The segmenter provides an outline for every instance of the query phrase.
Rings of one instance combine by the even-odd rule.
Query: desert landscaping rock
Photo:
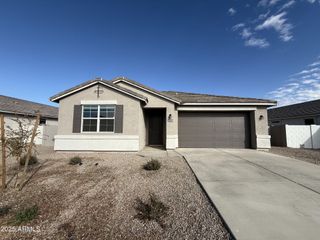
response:
[[[278,154],[284,156],[290,157],[301,160],[319,165],[320,165],[320,150],[306,149],[299,149],[283,147],[273,147],[269,150],[271,153]]]
[[[159,154],[156,159],[161,162],[161,168],[157,171],[147,172],[140,167],[151,158],[132,153],[80,153],[83,162],[81,166],[70,166],[67,161],[77,154],[71,153],[54,153],[49,149],[41,149],[39,158],[40,163],[48,159],[37,173],[25,187],[22,191],[17,191],[11,188],[1,195],[0,205],[8,205],[12,207],[9,214],[0,218],[0,225],[4,227],[16,211],[22,207],[37,204],[39,208],[39,217],[24,225],[40,227],[40,232],[26,233],[1,233],[1,239],[143,239],[229,239],[229,234],[223,225],[220,218],[199,186],[187,164],[179,155],[172,153]],[[142,221],[135,218],[136,212],[134,206],[136,198],[148,199],[150,193],[154,193],[161,201],[169,207],[168,214],[163,220],[166,227],[162,229],[156,221]]]

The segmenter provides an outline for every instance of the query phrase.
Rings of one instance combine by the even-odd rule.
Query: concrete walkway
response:
[[[283,240],[320,239],[320,167],[312,164],[294,159],[254,150],[206,149],[178,149],[177,151],[184,156],[214,204],[235,236],[239,240],[257,240],[262,239]]]

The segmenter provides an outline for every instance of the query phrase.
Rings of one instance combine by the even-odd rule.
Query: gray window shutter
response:
[[[82,110],[82,106],[80,105],[74,105],[73,123],[73,133],[80,133],[81,131],[81,122]]]
[[[122,133],[123,131],[123,105],[116,105],[115,122],[115,133]]]

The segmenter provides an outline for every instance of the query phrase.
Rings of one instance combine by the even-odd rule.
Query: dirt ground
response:
[[[218,215],[197,183],[195,178],[183,159],[174,152],[164,152],[155,157],[163,164],[160,170],[148,172],[142,169],[142,165],[148,161],[151,157],[132,153],[55,153],[50,149],[41,149],[40,156],[42,166],[27,185],[20,191],[9,187],[7,191],[0,194],[0,206],[8,205],[12,208],[7,216],[0,217],[0,239],[154,239],[229,239],[230,235],[224,227]],[[135,207],[136,198],[147,199],[150,193],[154,193],[161,201],[169,207],[168,215],[164,220],[165,227],[161,228],[156,221],[142,221],[135,218],[136,212]],[[38,218],[21,225],[26,226],[31,226],[37,231],[25,232],[8,232],[8,223],[19,209],[34,205],[38,204],[39,210]],[[69,158],[76,155],[82,157],[84,164],[72,166],[68,164]],[[12,173],[14,163],[10,168]]]
[[[283,147],[272,147],[269,151],[272,153],[294,158],[301,160],[319,165],[320,165],[320,150],[304,149],[299,149]]]

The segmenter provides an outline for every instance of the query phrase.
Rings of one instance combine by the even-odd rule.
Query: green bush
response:
[[[38,160],[36,156],[35,155],[31,155],[29,160],[28,165],[33,165],[39,162],[38,161]],[[24,166],[26,161],[27,155],[26,153],[25,155],[23,155],[20,159],[20,165],[23,166]]]
[[[34,219],[38,214],[38,209],[37,205],[34,205],[34,206],[24,209],[21,210],[17,212],[15,216],[14,221],[17,224],[21,224],[21,223],[30,221]]]
[[[12,208],[8,206],[3,206],[1,207],[0,208],[0,217],[4,216],[10,212],[8,211]]]
[[[73,157],[69,160],[69,164],[72,165],[81,165],[82,163],[82,159],[80,157],[76,156],[77,157]]]
[[[147,202],[143,202],[140,198],[136,199],[136,204],[135,208],[137,213],[135,217],[136,218],[141,220],[156,221],[163,229],[165,226],[163,222],[163,218],[168,215],[167,214],[169,207],[168,207],[157,198],[154,194],[150,194],[150,196]]]
[[[151,171],[160,169],[161,165],[161,163],[157,160],[152,160],[148,161],[145,165],[144,163],[143,168],[144,169],[148,171]]]

